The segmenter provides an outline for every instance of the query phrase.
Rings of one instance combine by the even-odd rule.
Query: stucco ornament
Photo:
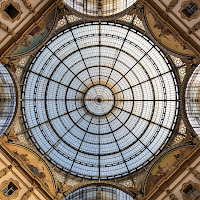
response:
[[[28,200],[30,197],[33,191],[33,188],[31,188],[22,196],[21,200]]]
[[[168,12],[172,10],[176,5],[179,1],[180,0],[172,0],[166,9],[167,12],[168,10]]]
[[[1,178],[7,174],[10,170],[12,167],[12,165],[9,165],[9,166],[5,168],[0,171],[0,178]]]
[[[22,12],[20,8],[20,5],[17,3],[11,0],[6,0],[8,1],[4,1],[1,3],[1,7],[0,11],[2,15],[3,19],[8,20],[12,22],[13,22],[20,19]],[[9,12],[6,12],[6,9],[10,6],[14,7],[12,8],[15,9],[16,14],[12,17],[7,13]]]

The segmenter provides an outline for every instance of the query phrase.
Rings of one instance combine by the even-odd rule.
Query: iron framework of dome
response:
[[[200,134],[200,106],[199,102],[200,96],[200,89],[199,85],[200,75],[200,65],[198,65],[196,69],[194,71],[188,82],[186,90],[185,98],[186,100],[186,111],[188,119],[192,127],[199,136]]]
[[[108,186],[92,185],[91,186],[87,186],[79,189],[75,191],[66,197],[64,200],[88,200],[86,199],[93,200],[134,200],[130,195],[126,193],[119,189]]]
[[[0,65],[0,136],[4,133],[10,124],[13,118],[16,106],[16,99],[15,86],[14,84],[11,76],[5,67],[1,64]]]
[[[78,0],[79,1],[69,0],[64,0],[64,1],[70,10],[75,13],[79,15],[82,15],[82,17],[91,18],[97,18],[97,19],[109,17],[109,19],[113,18],[114,17],[119,17],[120,15],[125,13],[129,11],[134,8],[134,4],[135,4],[137,0],[114,0],[116,1],[110,0],[86,0],[82,1]]]
[[[29,134],[36,146],[45,157],[58,167],[72,174],[93,179],[104,179],[121,177],[138,170],[147,164],[163,149],[173,133],[178,111],[178,90],[175,76],[168,60],[161,50],[150,40],[140,32],[124,25],[107,22],[91,22],[93,23],[80,24],[67,29],[59,33],[50,40],[40,50],[32,61],[25,77],[22,95],[22,108],[25,124]]]

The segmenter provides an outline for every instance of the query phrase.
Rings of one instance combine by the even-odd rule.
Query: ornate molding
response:
[[[21,188],[19,185],[19,182],[10,178],[11,179],[2,182],[0,189],[0,199],[3,200],[11,200],[16,198],[19,194],[19,192]],[[2,191],[11,181],[18,189],[10,196],[9,197],[5,195]]]
[[[197,23],[190,29],[189,34],[191,34],[195,32],[200,29],[200,22]]]
[[[30,197],[33,191],[33,188],[29,188],[29,189],[21,198],[21,200],[28,200]]]
[[[166,11],[169,12],[174,8],[179,1],[180,0],[172,0],[168,6],[167,5]]]
[[[170,200],[178,200],[178,198],[170,191],[172,190],[167,190],[167,194],[169,195]]]
[[[6,0],[8,1],[4,1],[1,3],[1,7],[0,11],[2,15],[5,20],[9,20],[9,21],[13,22],[20,19],[22,12],[20,8],[20,5],[17,3],[11,0]],[[12,5],[17,12],[18,12],[16,16],[12,18],[6,11],[5,13],[5,9],[10,5]]]
[[[11,31],[9,27],[5,24],[1,22],[0,23],[0,28],[6,32],[9,33],[11,33]]]
[[[8,165],[10,166],[6,167],[0,171],[0,178],[1,178],[7,174],[10,170],[12,167],[12,165]]]
[[[191,200],[189,196],[186,194],[184,190],[191,185],[193,188],[199,192],[200,192],[200,185],[192,182],[193,181],[189,181],[189,182],[183,184],[183,185],[180,191],[182,195],[183,199],[184,200]]]
[[[182,18],[185,19],[189,20],[187,21],[191,21],[191,20],[196,18],[200,16],[200,1],[198,0],[192,0],[193,3],[195,3],[199,9],[192,15],[191,16],[190,18],[186,16],[183,12],[183,11],[186,7],[191,1],[191,0],[188,0],[183,2],[179,11],[179,13],[180,13]]]
[[[189,168],[190,172],[199,180],[200,180],[200,173],[196,170],[194,169],[196,168]]]
[[[29,0],[22,0],[23,4],[24,2],[25,7],[32,11],[33,13],[35,11],[31,4]]]

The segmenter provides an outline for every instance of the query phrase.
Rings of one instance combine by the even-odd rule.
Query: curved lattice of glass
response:
[[[133,198],[128,194],[119,189],[108,186],[104,186],[93,185],[82,188],[81,188],[72,193],[63,200],[134,200],[134,198]]]
[[[82,0],[84,1],[78,0],[79,1],[71,0],[64,0],[64,1],[71,9],[80,14],[83,14],[90,17],[100,17],[113,16],[120,13],[124,12],[127,9],[131,8],[132,5],[138,0],[114,0],[116,1],[110,0]]]
[[[151,161],[163,148],[171,136],[176,122],[178,107],[178,91],[175,77],[170,64],[160,49],[151,41],[136,30],[119,24],[94,22],[78,25],[59,33],[49,41],[36,55],[30,65],[24,81],[23,94],[23,109],[25,124],[33,141],[40,151],[56,166],[71,173],[88,178],[103,179],[123,176],[136,171]]]
[[[10,124],[13,118],[15,110],[16,104],[16,99],[15,86],[11,77],[9,73],[5,67],[1,64],[0,65],[0,136],[4,133]]]
[[[188,82],[186,90],[185,99],[186,107],[186,111],[188,118],[189,121],[195,132],[199,135],[200,135],[200,83],[199,85],[200,79],[200,64],[194,71]]]

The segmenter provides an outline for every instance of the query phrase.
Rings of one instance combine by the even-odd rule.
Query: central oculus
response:
[[[114,95],[111,89],[104,85],[96,85],[88,89],[84,98],[84,104],[89,113],[90,113],[97,116],[102,116],[108,114],[113,109],[114,103]]]

